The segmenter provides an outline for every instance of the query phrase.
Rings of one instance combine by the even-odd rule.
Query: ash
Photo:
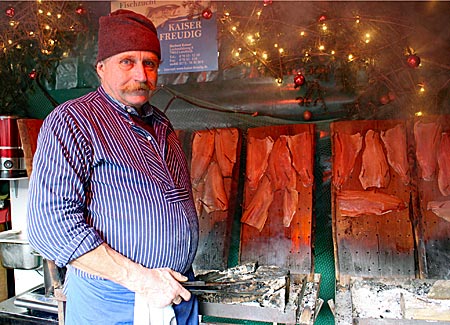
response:
[[[431,299],[427,296],[435,281],[431,280],[407,279],[382,279],[353,279],[351,286],[351,293],[353,309],[353,317],[364,318],[413,319],[416,311],[435,309],[438,313],[442,310],[449,310],[450,306],[450,300],[443,300]]]
[[[196,278],[201,281],[210,282],[227,283],[227,285],[216,290],[210,293],[205,293],[198,295],[198,299],[203,302],[252,305],[257,306],[275,308],[283,311],[287,308],[294,308],[298,305],[299,295],[302,285],[294,283],[290,284],[289,277],[289,270],[275,266],[259,266],[255,263],[249,263],[221,271],[216,270],[203,272],[201,274],[197,274]]]

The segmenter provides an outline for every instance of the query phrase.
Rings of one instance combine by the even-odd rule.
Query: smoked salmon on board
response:
[[[224,211],[228,210],[228,197],[224,186],[224,182],[219,165],[214,161],[212,161],[208,168],[207,173],[205,179],[205,189],[203,192],[202,203],[206,212],[209,213],[216,211]]]
[[[358,191],[360,190],[344,190],[337,193],[336,197],[337,207],[341,215],[352,217],[366,215],[383,215],[395,211],[395,212],[403,210],[407,208],[407,204],[397,197],[396,196],[372,190]]]
[[[389,165],[393,168],[395,172],[399,174],[404,184],[408,185],[410,181],[409,164],[407,154],[408,149],[406,137],[406,130],[403,124],[397,124],[396,126],[385,131],[381,131],[381,138],[384,144],[386,150],[386,154]]]
[[[179,130],[177,134],[188,161],[191,174],[192,191],[199,222],[199,243],[194,265],[195,269],[222,269],[227,266],[229,250],[231,239],[231,232],[235,214],[240,202],[238,195],[239,181],[239,174],[241,158],[242,132],[237,128],[227,128],[225,129],[185,130]]]
[[[256,189],[258,186],[260,180],[266,171],[268,164],[268,159],[274,144],[274,140],[270,136],[260,139],[253,137],[249,137],[248,141],[246,163],[246,177],[248,186],[252,189]]]
[[[301,181],[304,187],[308,187],[313,186],[314,182],[313,172],[314,157],[310,153],[312,150],[311,146],[315,143],[312,138],[314,135],[308,132],[303,132],[296,135],[290,136],[287,139],[289,149],[291,153],[292,159],[292,165],[299,175]]]
[[[434,121],[424,122],[420,120],[414,123],[414,136],[416,148],[416,158],[421,171],[421,176],[423,180],[430,181],[434,179],[437,165],[436,155],[441,135],[441,127],[439,122]]]
[[[398,276],[411,277],[415,276],[414,242],[413,229],[410,217],[410,192],[412,185],[405,185],[403,179],[394,169],[387,159],[388,150],[380,135],[392,136],[392,132],[399,124],[406,129],[407,121],[401,120],[353,120],[351,121],[337,121],[330,124],[332,144],[332,164],[335,164],[339,145],[336,140],[337,136],[344,134],[350,135],[359,134],[363,135],[363,142],[359,153],[354,157],[347,157],[344,161],[355,160],[351,171],[346,180],[340,187],[332,186],[332,219],[335,254],[336,278],[339,279],[343,276],[359,276],[363,277],[386,276]],[[361,181],[359,176],[362,170],[370,169],[379,170],[379,176],[374,171],[373,180],[364,184],[368,189],[364,189],[363,184],[366,180]],[[409,132],[406,132],[408,146],[403,150],[408,160],[411,165],[409,150],[411,149]],[[385,187],[379,188],[385,180],[385,170],[389,170],[389,182],[385,182]],[[379,160],[383,161],[383,166],[370,166],[371,163],[379,165]],[[334,169],[333,178],[339,178]],[[368,149],[376,152],[369,155]],[[370,140],[375,143],[365,143]]]
[[[272,187],[271,182],[267,176],[264,176],[261,180],[255,194],[247,206],[244,207],[244,212],[240,221],[258,229],[258,231],[262,231],[268,217],[269,212],[269,208],[272,203],[274,197],[274,193]]]
[[[215,148],[214,143],[215,138],[215,134],[214,130],[201,130],[195,132],[192,143],[191,173],[191,180],[194,185],[198,184],[203,178],[208,168],[214,153]]]
[[[414,188],[414,210],[418,223],[417,227],[419,231],[417,241],[420,245],[418,249],[419,272],[422,277],[439,278],[450,278],[450,262],[450,198],[448,194],[450,159],[448,136],[450,132],[450,115],[427,115],[415,118],[411,123],[411,129],[413,144],[411,153],[416,153],[411,157],[415,158],[417,175],[413,175],[418,186]]]
[[[285,188],[291,189],[296,187],[296,172],[292,164],[291,154],[288,145],[288,136],[281,135],[275,142],[269,157],[268,165],[267,170],[267,174],[271,182],[274,191],[287,189]]]
[[[309,273],[312,269],[313,211],[313,202],[314,186],[304,187],[300,177],[300,173],[295,170],[294,163],[294,154],[301,154],[314,163],[316,127],[313,123],[276,125],[247,129],[246,140],[247,166],[244,180],[241,229],[240,263],[256,261],[261,264],[286,266],[293,272]],[[260,181],[250,175],[249,165],[259,168],[264,171],[253,175],[262,175]],[[256,144],[262,144],[264,151],[254,150]],[[289,143],[289,139],[296,139],[294,147]],[[307,132],[311,136],[296,136]],[[312,143],[301,143],[300,138]],[[257,183],[263,188],[254,188]],[[313,165],[310,170],[315,170]]]
[[[333,184],[336,188],[340,189],[344,183],[345,183],[352,172],[355,164],[355,161],[362,147],[363,139],[362,135],[359,132],[354,134],[349,134],[336,131],[333,136],[334,150],[334,158],[332,167],[333,181],[332,179]]]
[[[434,214],[450,223],[450,201],[429,201],[427,205],[427,210],[431,210]]]
[[[365,146],[362,155],[362,164],[359,179],[364,189],[373,188],[384,188],[388,187],[390,180],[389,166],[386,159],[379,133],[370,129],[369,128],[364,137]]]
[[[223,177],[231,177],[235,165],[237,160],[236,153],[236,149],[239,139],[239,130],[235,128],[227,128],[225,129],[215,129],[215,152],[218,165],[219,164],[221,173]]]

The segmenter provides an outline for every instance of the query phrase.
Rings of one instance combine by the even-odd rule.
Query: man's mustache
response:
[[[138,91],[150,91],[151,89],[151,88],[148,84],[144,83],[138,83],[140,84],[136,84],[128,86],[127,86],[125,90],[129,92]]]

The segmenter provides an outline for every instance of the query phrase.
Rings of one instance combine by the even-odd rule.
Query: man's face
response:
[[[97,72],[101,80],[102,85],[108,94],[123,104],[139,108],[148,101],[150,93],[156,88],[158,73],[159,60],[156,54],[146,51],[130,51],[117,54],[97,63]]]

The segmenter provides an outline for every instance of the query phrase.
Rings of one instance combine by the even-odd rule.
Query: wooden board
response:
[[[450,196],[444,197],[439,189],[436,175],[432,180],[427,181],[422,178],[420,166],[416,163],[415,167],[416,173],[416,180],[417,191],[414,192],[413,201],[416,210],[417,226],[417,230],[416,234],[417,238],[418,251],[420,271],[420,277],[425,278],[450,279],[450,222],[435,215],[432,211],[427,209],[428,202],[433,201],[450,201]],[[450,115],[444,116],[433,116],[417,118],[410,124],[411,134],[413,138],[413,124],[419,121],[424,123],[435,122],[440,124],[442,132],[450,132]],[[416,155],[415,146],[412,147],[412,155]],[[447,163],[450,164],[450,159]],[[436,173],[440,172],[437,169]]]
[[[26,167],[27,175],[30,176],[32,171],[32,162],[34,154],[36,150],[37,144],[37,139],[43,120],[37,119],[18,119],[17,121],[18,127],[23,149]]]
[[[232,128],[228,129],[218,129],[238,132],[238,141],[232,149],[236,152],[236,161],[233,168],[231,176],[223,177],[224,188],[228,198],[228,208],[224,211],[215,211],[208,213],[203,207],[199,212],[199,244],[196,257],[193,266],[195,271],[216,269],[221,270],[227,268],[228,258],[231,241],[231,233],[234,216],[238,202],[238,189],[241,143],[241,132],[237,129]],[[189,168],[192,168],[192,141],[196,132],[181,131],[176,131],[181,142],[189,163]],[[210,165],[218,162],[215,150]],[[216,128],[209,130],[201,130],[197,132],[216,132]],[[192,191],[197,190],[195,183]],[[205,188],[204,191],[211,191],[211,189]]]
[[[261,232],[257,229],[244,223],[241,224],[240,263],[257,262],[262,265],[275,265],[288,268],[293,273],[309,273],[313,271],[312,239],[313,219],[313,186],[305,188],[297,178],[297,190],[299,194],[298,208],[289,227],[285,227],[282,222],[282,195],[280,191],[274,192],[274,199],[269,209],[269,216]],[[249,129],[247,135],[247,144],[249,138],[263,139],[269,136],[275,141],[282,135],[295,135],[304,132],[311,134],[312,142],[314,142],[315,125],[311,124],[300,124],[296,125],[288,125],[264,127]],[[247,178],[245,178],[244,187],[244,196],[249,202],[254,195],[255,190],[250,190]],[[314,143],[307,147],[312,148],[309,154],[314,156]],[[244,199],[243,206],[249,203]]]
[[[395,276],[412,278],[415,276],[414,239],[409,209],[380,215],[365,215],[354,217],[342,216],[340,212],[336,207],[336,196],[339,190],[332,185],[332,223],[336,269],[336,278],[346,275],[355,276],[380,277],[391,277]],[[404,121],[349,121],[335,122],[331,124],[332,150],[334,161],[336,148],[333,138],[335,133],[340,132],[353,135],[359,132],[363,135],[370,129],[380,132],[387,130]],[[408,205],[410,200],[410,186],[404,185],[399,176],[393,169],[389,166],[390,180],[387,188],[380,189],[383,193],[395,195]],[[354,167],[349,178],[342,186],[340,190],[364,190],[359,179],[362,162],[362,153],[364,149],[364,140],[363,146],[357,157]]]

